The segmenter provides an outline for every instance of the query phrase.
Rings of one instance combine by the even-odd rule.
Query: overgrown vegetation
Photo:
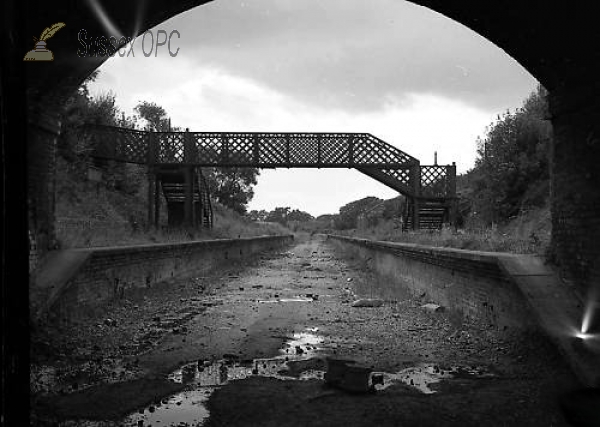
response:
[[[109,93],[91,97],[87,85],[98,76],[95,71],[69,99],[63,117],[63,130],[58,141],[58,156],[56,182],[56,232],[62,248],[135,244],[216,238],[243,237],[260,235],[290,233],[281,224],[257,224],[242,216],[246,211],[247,203],[251,200],[258,170],[251,168],[244,169],[208,168],[203,170],[215,199],[213,206],[215,227],[211,230],[201,229],[167,228],[165,222],[158,231],[147,225],[147,171],[145,166],[93,159],[90,155],[93,148],[89,140],[82,131],[82,125],[87,123],[118,126],[138,129],[142,128],[153,131],[182,130],[171,126],[171,122],[164,108],[154,102],[142,101],[134,108],[135,115],[127,116],[116,105],[115,94]],[[166,207],[163,200],[160,215],[164,222],[167,218]]]
[[[432,246],[484,251],[535,254],[544,255],[550,240],[550,211],[545,207],[522,214],[503,225],[491,227],[469,227],[456,230],[445,228],[438,231],[402,232],[398,225],[391,221],[380,222],[376,227],[369,227],[340,231],[338,233],[376,240],[394,241]]]
[[[63,159],[59,159],[57,171],[56,216],[56,232],[62,248],[111,246],[199,240],[218,238],[231,238],[281,234],[289,234],[289,230],[279,224],[261,224],[255,223],[217,202],[213,202],[214,228],[210,230],[204,229],[169,228],[164,224],[157,230],[147,225],[146,182],[143,178],[135,194],[130,194],[122,190],[116,189],[107,181],[95,182],[79,178],[78,174],[70,170],[71,165]],[[167,213],[163,202],[161,216],[165,220]]]
[[[460,198],[458,230],[445,229],[441,231],[402,232],[399,218],[407,201],[403,197],[387,200],[370,197],[355,201],[341,207],[338,214],[323,216],[305,224],[306,228],[316,231],[340,233],[381,240],[396,241],[488,251],[504,251],[524,253],[544,253],[550,241],[549,182],[549,156],[552,139],[551,125],[546,119],[548,112],[545,89],[539,86],[524,102],[522,107],[513,112],[507,111],[487,127],[484,137],[477,139],[477,157],[474,168],[457,178],[457,191]]]
[[[305,222],[313,220],[313,216],[306,212],[295,209],[293,210],[289,207],[277,207],[268,213],[265,209],[260,211],[254,210],[248,213],[248,218],[254,221],[267,222],[276,222],[284,225],[295,222]]]
[[[545,89],[539,86],[537,91],[531,94],[525,101],[522,107],[512,113],[506,112],[490,125],[484,138],[478,140],[478,155],[474,168],[464,176],[459,184],[465,198],[471,202],[470,220],[486,226],[505,222],[527,211],[546,206],[549,194],[549,156],[552,139],[551,124],[546,119],[548,112]]]
[[[264,210],[247,212],[247,206],[253,196],[259,170],[255,168],[207,168],[203,170],[215,201],[215,230],[171,230],[164,226],[159,230],[152,230],[146,223],[146,201],[147,183],[145,166],[108,162],[95,162],[89,157],[92,147],[80,131],[81,124],[93,123],[156,131],[183,130],[172,126],[166,111],[156,103],[143,101],[136,105],[133,116],[127,116],[117,108],[114,94],[110,93],[91,98],[87,85],[97,77],[95,72],[69,100],[63,120],[63,132],[58,144],[60,158],[57,182],[57,232],[63,246],[90,246],[174,241],[203,238],[228,237],[281,233],[292,229],[296,231],[343,233],[377,239],[482,250],[534,253],[542,253],[548,245],[550,236],[549,191],[549,158],[552,136],[545,91],[541,86],[525,100],[522,107],[498,116],[486,129],[485,135],[477,141],[477,156],[474,168],[457,178],[457,189],[460,199],[460,229],[418,233],[402,232],[399,218],[407,201],[402,197],[386,200],[368,197],[343,205],[337,214],[313,218],[309,213],[288,207],[278,207],[270,212]],[[102,181],[89,181],[89,167],[94,164],[102,169]],[[163,202],[161,218],[168,216]]]

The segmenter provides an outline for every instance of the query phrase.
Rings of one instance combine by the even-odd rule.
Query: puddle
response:
[[[436,392],[429,387],[432,383],[437,383],[444,379],[453,378],[451,371],[443,370],[433,366],[425,366],[423,367],[413,367],[405,369],[394,374],[386,373],[380,373],[383,377],[383,384],[375,384],[375,390],[382,390],[391,386],[398,382],[401,382],[415,388],[425,394],[431,394]]]
[[[205,389],[203,390],[193,390],[185,391],[167,399],[163,399],[160,406],[152,406],[144,410],[143,414],[137,413],[129,417],[125,421],[125,425],[138,427],[147,426],[198,426],[202,425],[203,421],[208,418],[209,413],[205,406],[206,402],[214,389]]]
[[[216,361],[199,361],[184,365],[167,376],[169,380],[189,386],[189,389],[162,401],[162,405],[153,405],[131,415],[124,420],[126,426],[152,426],[157,425],[164,427],[186,425],[200,426],[209,415],[205,405],[207,400],[215,389],[232,381],[241,380],[254,376],[277,378],[281,380],[309,380],[316,379],[323,380],[326,366],[326,361],[314,357],[323,350],[320,345],[325,340],[317,334],[318,328],[312,328],[302,332],[293,334],[279,351],[279,356],[249,360],[241,360],[235,355],[225,355],[224,359]]]
[[[262,303],[275,303],[282,302],[286,303],[291,302],[313,302],[314,300],[313,298],[301,297],[296,297],[292,298],[279,298],[272,300],[257,300],[257,302]]]
[[[310,357],[315,357],[324,350],[319,346],[324,342],[324,337],[314,334],[318,329],[313,330],[315,331],[309,330],[308,332],[296,333],[293,335],[292,339],[286,342],[283,348],[279,350],[281,354],[292,357],[297,356],[305,358]]]
[[[284,344],[276,357],[247,360],[240,360],[237,355],[224,355],[223,359],[216,361],[199,361],[187,364],[169,374],[168,379],[188,386],[186,390],[162,401],[159,405],[150,406],[131,415],[124,420],[124,425],[140,427],[149,426],[200,426],[210,415],[205,404],[215,389],[228,383],[256,376],[275,378],[288,381],[309,380],[315,379],[323,380],[327,366],[325,358],[325,350],[322,346],[324,338],[318,334],[318,328],[311,328],[302,332],[293,334]],[[396,373],[374,372],[371,377],[371,383],[375,390],[383,390],[400,382],[415,388],[425,394],[436,393],[429,387],[445,379],[493,376],[482,368],[471,368],[455,367],[448,369],[442,369],[434,365],[425,365],[405,369]]]
[[[374,384],[375,390],[382,390],[391,386],[398,382],[401,382],[415,388],[425,394],[432,394],[437,392],[431,389],[429,385],[437,383],[445,379],[462,378],[491,378],[496,376],[482,367],[452,367],[449,369],[443,369],[435,365],[430,366],[424,366],[407,368],[394,374],[377,372],[383,377],[383,384]]]

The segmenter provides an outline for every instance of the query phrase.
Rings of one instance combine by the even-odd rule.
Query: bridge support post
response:
[[[457,215],[457,204],[458,202],[456,192],[456,165],[454,161],[451,166],[446,166],[446,174],[448,181],[447,193],[446,197],[448,198],[449,202],[449,223],[452,227],[456,228]]]
[[[413,192],[412,205],[412,227],[414,231],[419,230],[420,226],[419,210],[421,187],[421,168],[419,162],[411,167],[411,180]]]
[[[158,229],[160,224],[160,217],[159,219],[160,213],[160,181],[157,173],[156,175],[155,175],[154,184],[154,226],[157,230]]]
[[[412,202],[412,218],[413,216],[412,227],[414,231],[415,231],[419,230],[420,226],[419,205],[419,199],[415,197]]]
[[[152,227],[153,224],[156,229],[158,225],[157,216],[157,211],[156,207],[158,203],[158,195],[156,191],[158,180],[158,172],[156,164],[157,160],[157,149],[158,143],[156,133],[148,133],[147,136],[148,145],[147,156],[147,175],[148,179],[147,200],[147,220],[148,228]]]
[[[188,228],[194,225],[193,199],[194,195],[194,191],[193,172],[194,168],[191,166],[186,166],[184,170],[184,177],[185,181],[184,188],[184,223]]]
[[[191,135],[187,128],[184,137],[184,161],[185,165],[183,169],[184,175],[184,224],[188,227],[193,227],[195,223],[194,218],[194,197],[195,191],[194,184],[195,180],[194,173],[194,168],[193,164],[196,159],[195,145]]]
[[[153,197],[154,191],[154,182],[157,178],[153,170],[149,166],[147,173],[147,186],[148,184],[147,193],[147,227],[148,229],[153,226],[154,222],[153,214],[154,210],[154,206],[155,202]]]

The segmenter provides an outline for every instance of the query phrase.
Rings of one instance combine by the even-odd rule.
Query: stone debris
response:
[[[378,384],[380,385],[384,385],[384,374],[382,373],[373,373],[371,377],[371,379],[372,385],[376,385]]]
[[[211,307],[215,306],[222,305],[224,304],[223,300],[219,299],[215,299],[217,300],[207,300],[199,301],[200,304],[206,307]]]
[[[383,306],[383,300],[379,299],[361,299],[354,301],[351,305],[351,306],[356,308],[367,307],[379,307]]]
[[[268,323],[271,317],[280,318],[286,301],[318,301],[320,291],[324,301],[313,304],[290,304],[289,313],[307,325],[314,334],[321,327],[327,331],[327,339],[320,348],[313,344],[291,345],[282,352],[280,360],[309,359],[312,353],[320,350],[319,360],[325,362],[321,354],[330,354],[333,358],[350,356],[356,360],[331,359],[325,378],[327,384],[339,390],[362,394],[389,385],[388,374],[372,371],[371,363],[381,369],[426,360],[432,361],[425,374],[437,376],[445,373],[446,361],[468,357],[492,363],[508,352],[506,344],[484,330],[476,331],[474,325],[460,325],[466,330],[458,330],[445,316],[429,315],[428,310],[439,312],[445,308],[432,303],[424,292],[404,301],[372,299],[362,299],[353,293],[354,280],[345,273],[334,275],[333,271],[339,269],[339,264],[323,266],[328,276],[317,276],[309,270],[320,271],[319,267],[298,268],[299,263],[308,257],[300,257],[295,263],[284,261],[293,271],[293,276],[282,279],[278,270],[273,274],[259,274],[263,279],[245,274],[236,282],[225,283],[223,294],[213,297],[189,286],[184,294],[172,287],[142,303],[139,297],[134,302],[126,301],[119,307],[90,324],[89,336],[73,355],[67,352],[73,345],[70,341],[60,348],[60,358],[77,358],[71,370],[42,371],[43,367],[33,371],[31,389],[36,392],[59,390],[69,393],[76,389],[81,391],[95,383],[131,380],[146,375],[138,363],[131,363],[131,358],[157,346],[171,358],[187,356],[179,350],[186,347],[185,341],[199,348],[205,358],[213,357],[217,348],[229,367],[247,357],[244,353],[236,354],[237,347],[264,332],[260,323],[252,326],[248,334],[248,318],[253,319],[257,311]],[[211,361],[197,360],[197,371],[212,375]],[[268,326],[274,338],[287,337],[288,330]],[[357,271],[357,284],[369,285],[372,281]],[[268,295],[277,304],[259,306],[251,301],[260,302]],[[353,310],[351,307],[383,307],[377,310]],[[257,290],[250,294],[236,291],[240,287]],[[436,352],[436,346],[443,340],[444,352]],[[184,324],[193,318],[195,323],[188,330]],[[522,358],[515,349],[511,362]],[[260,375],[257,368],[245,372]],[[418,387],[421,380],[416,378],[413,382]],[[329,282],[316,281],[325,277]],[[164,340],[165,334],[175,334]],[[232,330],[231,334],[219,332]],[[363,287],[358,293],[367,292]],[[368,360],[368,366],[360,365]]]
[[[349,359],[333,358],[327,358],[327,371],[324,376],[326,383],[331,386],[343,390],[356,393],[365,393],[371,391],[370,378],[372,370],[370,367],[363,366],[354,361]]]
[[[430,303],[429,303],[421,306],[421,308],[431,312],[441,312],[445,310],[444,307],[436,304]]]

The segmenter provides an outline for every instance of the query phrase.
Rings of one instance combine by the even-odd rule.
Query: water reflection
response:
[[[323,355],[325,350],[322,346],[324,338],[317,334],[318,329],[314,328],[292,335],[281,349],[278,356],[271,358],[260,358],[249,360],[240,360],[237,355],[224,355],[223,359],[215,361],[201,360],[184,365],[170,374],[167,379],[189,386],[187,390],[162,401],[160,405],[154,405],[129,416],[125,421],[125,425],[138,426],[199,426],[210,416],[205,404],[215,389],[232,381],[242,380],[254,376],[270,377],[288,381],[307,380],[324,380],[326,365]],[[457,367],[443,369],[435,365],[423,365],[405,369],[396,373],[372,372],[369,385],[377,392],[399,383],[413,387],[422,393],[429,394],[437,392],[429,387],[442,380],[458,377],[462,378],[474,376],[480,377],[494,376],[482,368],[474,367],[469,368]]]
[[[206,405],[207,400],[215,389],[231,381],[242,380],[252,376],[257,376],[277,378],[283,380],[309,380],[316,379],[323,380],[324,371],[310,368],[315,364],[307,363],[304,370],[296,364],[304,362],[309,362],[318,352],[324,350],[319,346],[324,341],[323,337],[316,334],[319,328],[313,328],[299,333],[295,333],[284,345],[279,351],[279,355],[272,358],[260,358],[242,361],[235,355],[224,355],[223,359],[216,361],[206,361],[202,360],[184,365],[168,375],[168,379],[175,382],[190,386],[190,388],[167,399],[163,400],[162,405],[152,405],[126,418],[125,425],[140,426],[158,425],[162,427],[175,426],[200,426],[209,415]],[[290,370],[291,363],[296,363],[294,369]]]

